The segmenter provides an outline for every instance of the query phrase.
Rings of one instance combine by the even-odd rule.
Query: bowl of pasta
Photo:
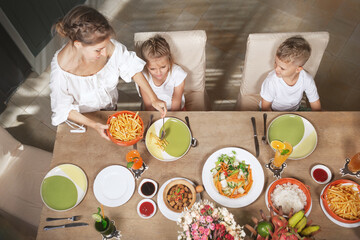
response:
[[[110,127],[106,130],[107,134],[111,141],[118,145],[123,146],[129,146],[133,145],[143,138],[144,128],[142,120],[138,114],[130,111],[121,111],[115,113],[108,118],[107,123]]]
[[[334,219],[343,223],[352,224],[360,222],[360,185],[350,180],[344,179],[340,179],[334,181],[330,183],[325,187],[321,196],[321,200],[324,207],[327,213]]]

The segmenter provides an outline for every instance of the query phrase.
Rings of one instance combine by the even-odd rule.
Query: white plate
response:
[[[79,167],[73,164],[62,164],[55,167],[48,172],[44,178],[41,185],[40,189],[40,193],[42,200],[47,207],[55,211],[59,211],[60,212],[69,210],[75,207],[82,201],[86,194],[87,190],[88,183],[86,175],[83,170]],[[46,194],[43,190],[43,185],[47,178],[54,176],[59,176],[64,177],[68,179],[75,185],[77,193],[77,199],[75,204],[65,209],[59,209],[55,207],[51,207],[45,202],[44,198]],[[60,201],[61,203],[61,196],[59,196],[56,201],[56,202]],[[54,204],[56,204],[55,201]]]
[[[172,178],[164,183],[160,188],[157,197],[157,201],[160,212],[167,218],[170,220],[175,221],[177,221],[179,217],[180,218],[182,213],[178,213],[170,210],[165,204],[164,200],[163,199],[163,193],[165,189],[166,186],[172,181],[180,179],[183,179],[194,185],[195,188],[195,184],[191,181],[187,179],[183,178]],[[200,201],[200,194],[196,194],[196,201]]]
[[[94,194],[97,200],[102,204],[109,207],[116,207],[124,204],[130,199],[134,192],[135,186],[135,181],[134,177],[130,171],[126,168],[122,166],[118,165],[114,165],[104,168],[96,177],[94,183]]]
[[[168,142],[168,146],[172,145],[176,147],[177,149],[182,148],[180,154],[175,154],[171,155],[172,153],[167,151],[163,151],[159,148],[154,145],[150,140],[150,133],[152,133],[159,137],[160,137],[160,132],[162,128],[163,124],[163,120],[159,119],[153,123],[147,131],[145,139],[145,143],[148,150],[152,156],[161,161],[174,161],[184,156],[188,151],[191,145],[191,141],[192,137],[191,133],[187,125],[181,120],[177,118],[169,117],[164,118],[165,125],[170,124],[176,124],[174,125],[182,130],[184,134],[184,138],[179,138],[178,135],[171,131],[171,127],[170,129],[166,127],[165,128],[166,130],[165,138]]]
[[[262,192],[264,184],[264,174],[263,169],[261,165],[257,159],[249,152],[243,149],[234,147],[228,147],[219,150],[213,153],[207,160],[204,165],[202,173],[202,180],[206,191],[213,200],[222,205],[228,207],[233,208],[237,208],[246,206],[250,204],[256,200]],[[213,182],[213,177],[210,171],[212,169],[215,167],[215,162],[217,161],[221,154],[232,154],[232,150],[236,152],[236,159],[240,161],[244,160],[246,164],[250,164],[250,167],[252,170],[253,183],[251,188],[247,195],[236,199],[232,199],[224,196],[219,193],[215,186]]]
[[[268,199],[267,200],[268,192],[269,190],[272,185],[276,180],[274,181],[270,184],[266,190],[265,196],[265,200],[266,206],[268,209],[270,211]],[[312,200],[311,198],[311,203],[309,209],[305,215],[307,217],[308,217],[312,209]],[[277,215],[277,214],[274,210],[274,214]],[[283,215],[286,216],[288,215]]]
[[[311,154],[315,149],[317,145],[317,133],[314,127],[308,120],[301,116],[293,114],[284,114],[274,119],[270,124],[267,130],[267,138],[269,143],[273,140],[287,141],[293,144],[296,143],[293,147],[293,151],[290,155],[288,159],[293,160],[299,160],[305,158]],[[299,132],[298,129],[303,129],[303,131]],[[297,141],[293,140],[296,139]]]
[[[155,202],[153,200],[149,199],[144,199],[140,201],[137,206],[137,212],[140,217],[144,219],[148,219],[154,216],[156,212],[157,208]],[[140,213],[140,207],[142,203],[145,203],[143,202],[148,202],[152,204],[154,208],[154,210],[152,214],[148,216],[145,216]]]
[[[344,223],[339,221],[334,218],[329,214],[327,212],[323,204],[321,197],[322,196],[325,189],[330,183],[323,188],[323,189],[320,195],[320,202],[321,208],[325,215],[334,223],[342,227],[349,228],[355,228],[360,226],[360,222],[354,223]]]

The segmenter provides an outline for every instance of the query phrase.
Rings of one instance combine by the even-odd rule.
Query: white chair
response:
[[[249,34],[247,45],[242,82],[240,86],[240,90],[235,108],[235,110],[254,111],[259,110],[259,103],[261,99],[260,94],[261,86],[267,75],[270,71],[274,69],[275,54],[278,47],[283,41],[292,36],[299,35],[306,39],[311,46],[312,51],[309,59],[304,66],[304,68],[314,79],[318,69],[323,55],[329,40],[329,32],[292,32],[290,33],[269,33]]]
[[[43,150],[30,146],[22,144],[11,136],[4,128],[0,127],[0,217],[0,239],[35,239],[43,205],[40,195],[40,189],[41,183],[49,168],[52,158],[52,154]]]
[[[162,32],[147,32],[135,33],[134,39],[135,47],[138,51],[143,42],[152,37],[158,34],[164,38],[169,44],[172,55],[175,63],[182,67],[188,74],[185,80],[185,87],[184,91],[185,101],[185,107],[187,111],[196,111],[209,110],[208,96],[205,89],[205,71],[206,67],[205,48],[207,38],[206,36],[206,32],[202,30],[196,30],[192,31],[184,31]]]

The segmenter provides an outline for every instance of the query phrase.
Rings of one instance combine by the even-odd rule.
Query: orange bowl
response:
[[[330,187],[335,185],[342,184],[352,184],[356,186],[359,193],[360,193],[360,185],[350,180],[344,179],[338,179],[340,180],[336,180],[328,184],[325,188],[321,197],[322,202],[325,209],[329,215],[338,221],[349,224],[356,223],[360,222],[360,218],[356,220],[351,220],[345,219],[339,216],[333,212],[330,208],[328,203],[327,202],[327,192]]]
[[[119,140],[114,138],[109,131],[109,129],[106,130],[106,132],[111,141],[121,146],[129,146],[133,145],[143,138],[144,128],[143,122],[140,116],[138,114],[138,117],[140,121],[141,127],[141,131],[139,136],[129,141],[125,141]],[[125,114],[129,114],[135,117],[136,113],[129,111],[121,111],[115,113],[108,117],[107,123],[110,127],[110,122],[112,118],[118,117],[118,115]]]
[[[269,204],[274,210],[276,214],[280,214],[278,210],[272,202],[271,197],[271,195],[275,189],[277,185],[281,185],[283,184],[290,183],[294,185],[297,185],[304,193],[306,197],[306,204],[304,208],[304,211],[306,215],[310,209],[311,203],[311,195],[309,189],[309,187],[304,184],[300,181],[296,179],[292,178],[282,178],[273,182],[270,187],[268,191],[267,198]]]

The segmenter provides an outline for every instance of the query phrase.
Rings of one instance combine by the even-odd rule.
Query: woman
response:
[[[113,30],[104,16],[94,9],[86,6],[77,6],[68,13],[55,25],[55,29],[61,36],[69,39],[68,43],[55,53],[51,65],[50,86],[51,92],[52,124],[56,126],[68,120],[82,124],[95,129],[105,139],[109,140],[104,131],[108,126],[91,120],[81,113],[103,110],[115,110],[118,97],[117,87],[119,75],[124,81],[129,82],[133,79],[146,93],[150,98],[153,107],[161,112],[163,118],[166,113],[166,103],[158,99],[141,72],[144,68],[145,62],[138,58],[134,52],[129,52],[124,45],[110,38],[115,34]]]

